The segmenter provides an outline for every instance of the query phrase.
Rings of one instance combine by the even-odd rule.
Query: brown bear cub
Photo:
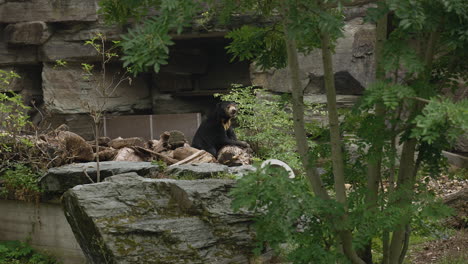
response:
[[[208,115],[206,119],[202,122],[195,135],[192,142],[192,146],[195,148],[202,149],[210,153],[215,157],[217,157],[218,151],[223,147],[227,145],[233,145],[241,147],[248,148],[249,146],[246,142],[237,140],[235,133],[231,125],[231,121],[236,115],[238,111],[237,106],[234,102],[221,102],[216,105],[215,110]]]

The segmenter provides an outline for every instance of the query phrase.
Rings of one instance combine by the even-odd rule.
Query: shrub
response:
[[[42,254],[35,251],[31,246],[26,243],[18,241],[5,241],[0,243],[0,264],[54,264],[59,263],[53,257]]]
[[[13,165],[13,167],[6,170],[0,175],[0,179],[2,180],[5,189],[0,193],[0,197],[26,201],[39,201],[40,196],[42,192],[38,184],[38,179],[40,175],[34,172],[28,167],[22,164],[17,163]]]
[[[238,128],[235,129],[239,139],[247,141],[254,150],[256,157],[263,159],[275,158],[285,162],[295,169],[301,168],[299,156],[296,150],[296,144],[293,132],[293,122],[289,97],[269,93],[263,89],[252,87],[242,87],[239,85],[234,85],[229,94],[221,95],[215,95],[225,101],[233,101],[237,103],[239,107],[239,112],[237,118]],[[307,132],[314,137],[323,131],[318,122],[310,122],[307,126]],[[317,106],[308,105],[306,110],[313,111],[319,111]],[[311,147],[315,146],[314,142],[308,141]]]
[[[22,96],[8,89],[12,80],[19,77],[16,73],[0,70],[0,160],[2,160],[0,167],[0,172],[5,169],[11,166],[11,161],[16,161],[21,160],[26,161],[31,160],[26,153],[30,153],[33,145],[29,139],[21,135],[25,128],[30,125],[26,111],[30,108],[24,104]]]

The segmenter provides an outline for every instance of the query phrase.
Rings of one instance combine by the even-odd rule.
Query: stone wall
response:
[[[42,203],[38,204],[16,201],[0,200],[0,240],[17,240],[24,241],[28,240],[32,247],[52,254],[59,259],[62,263],[71,264],[84,264],[86,261],[82,251],[76,240],[74,235],[66,219],[61,205],[52,203]]]

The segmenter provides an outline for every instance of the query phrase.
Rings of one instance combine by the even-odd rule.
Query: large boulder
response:
[[[214,179],[191,181],[143,178],[132,172],[107,178],[103,183],[76,186],[65,193],[62,200],[67,219],[87,259],[89,264],[114,263],[163,263],[167,264],[192,263],[250,263],[253,244],[253,234],[250,227],[252,223],[252,215],[245,213],[235,213],[230,209],[231,199],[228,194],[234,185],[235,181]]]
[[[91,162],[87,163],[76,163],[49,169],[47,173],[39,180],[41,186],[46,192],[53,193],[62,193],[71,188],[77,185],[91,183],[90,178],[95,182],[97,175],[96,162]],[[100,174],[101,180],[111,176],[130,172],[134,172],[138,175],[148,177],[155,177],[158,173],[160,169],[158,165],[151,164],[150,162],[138,162],[116,161],[105,161],[99,163],[100,167]]]

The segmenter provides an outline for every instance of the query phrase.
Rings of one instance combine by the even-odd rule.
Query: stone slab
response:
[[[0,23],[11,23],[35,21],[55,22],[74,21],[95,21],[98,19],[97,12],[97,0],[82,0],[78,1],[72,0],[30,0],[28,1],[8,1],[0,2]]]
[[[87,163],[75,163],[54,168],[49,169],[47,173],[39,180],[41,187],[47,192],[58,193],[62,193],[76,185],[92,183],[86,176],[85,171],[95,183],[97,174],[96,162],[89,162]],[[151,164],[150,162],[138,162],[116,161],[102,161],[100,165],[101,181],[108,177],[119,174],[130,172],[134,172],[138,175],[148,177],[156,176],[159,171],[159,166]]]

